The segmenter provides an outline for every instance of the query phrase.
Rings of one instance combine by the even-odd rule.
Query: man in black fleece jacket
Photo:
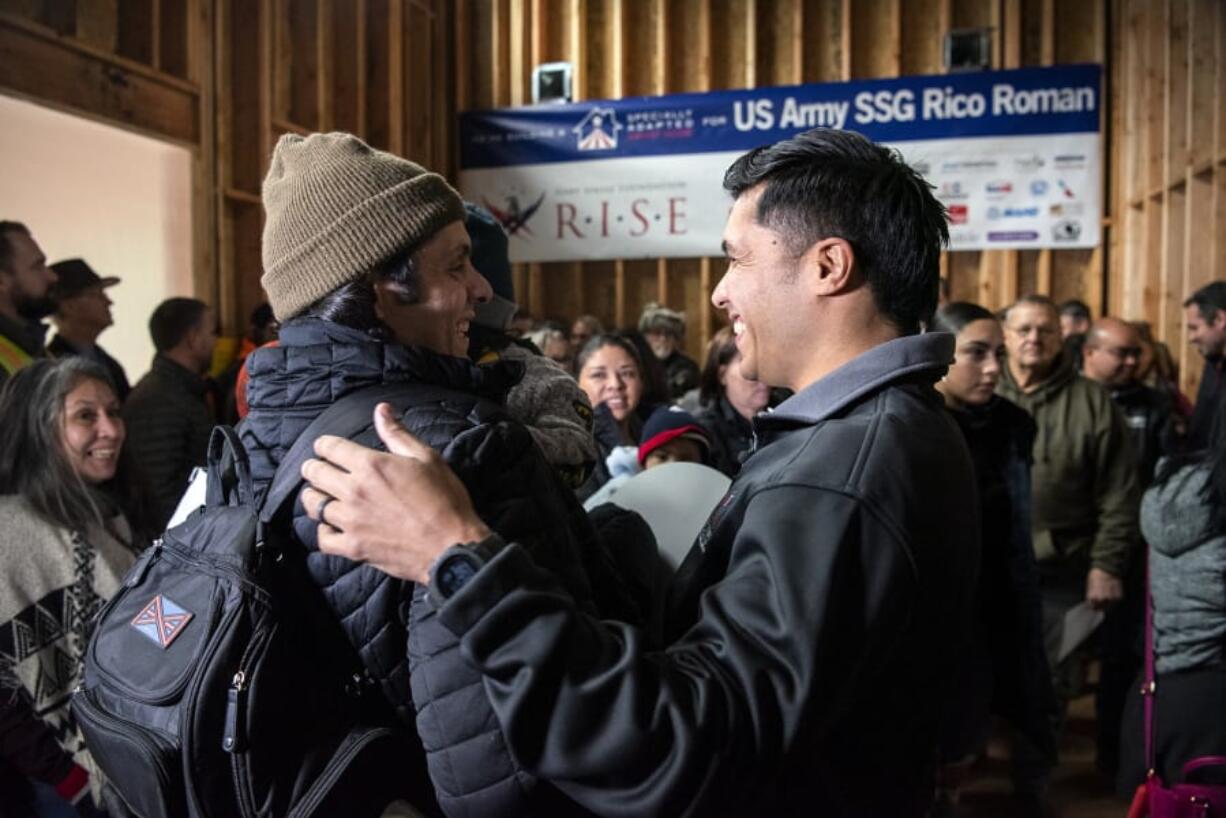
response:
[[[711,299],[729,315],[746,375],[797,393],[755,424],[759,446],[712,515],[673,583],[666,649],[651,650],[635,627],[589,618],[519,545],[505,542],[482,524],[452,472],[380,407],[376,421],[390,455],[325,436],[304,469],[307,512],[331,496],[317,539],[322,551],[368,562],[394,575],[428,583],[441,622],[461,639],[465,654],[480,670],[507,744],[518,761],[594,813],[612,816],[735,815],[922,816],[930,802],[941,694],[964,630],[977,568],[978,525],[971,463],[962,439],[933,387],[952,359],[953,339],[947,334],[916,335],[936,305],[939,253],[947,234],[943,209],[922,179],[895,154],[853,133],[816,130],[742,156],[724,178],[734,201],[723,239],[729,267]]]

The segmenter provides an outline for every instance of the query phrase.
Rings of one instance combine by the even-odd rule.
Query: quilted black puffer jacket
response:
[[[508,540],[531,544],[536,558],[554,570],[581,600],[593,598],[587,574],[595,551],[591,526],[540,454],[524,427],[510,419],[499,405],[507,389],[522,377],[522,366],[513,363],[483,367],[422,349],[382,343],[357,330],[316,318],[298,318],[282,326],[279,346],[259,349],[249,357],[248,415],[240,430],[259,490],[267,483],[300,433],[320,412],[348,393],[376,383],[424,383],[449,390],[446,399],[412,406],[402,415],[405,426],[416,436],[440,451],[472,495],[475,507],[486,523]],[[406,724],[415,725],[425,749],[430,775],[441,807],[450,816],[538,814],[573,814],[579,811],[552,788],[523,773],[509,756],[479,676],[460,655],[456,638],[438,623],[422,589],[372,568],[316,551],[316,526],[298,506],[293,523],[296,535],[309,548],[308,569],[370,672]]]

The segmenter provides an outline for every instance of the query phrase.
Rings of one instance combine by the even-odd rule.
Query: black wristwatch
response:
[[[497,534],[492,534],[480,541],[457,544],[450,547],[439,556],[431,569],[428,590],[428,594],[434,607],[440,607],[474,577],[478,571],[496,555],[506,544]]]

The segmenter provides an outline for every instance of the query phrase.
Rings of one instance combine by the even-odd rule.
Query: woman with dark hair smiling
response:
[[[1054,761],[1055,745],[1052,717],[1056,708],[1042,638],[1038,590],[1038,571],[1031,546],[1029,472],[1035,425],[1026,412],[994,393],[1005,355],[1001,323],[985,307],[958,301],[941,308],[935,315],[930,330],[955,334],[955,360],[936,387],[967,441],[976,475],[982,544],[976,614],[969,630],[969,639],[951,689],[941,739],[941,766],[934,817],[955,814],[961,786],[970,771],[970,764],[987,743],[992,711],[1004,716],[1032,745]]]
[[[643,362],[635,346],[629,339],[617,334],[601,334],[592,338],[576,356],[576,369],[579,385],[587,395],[594,410],[594,434],[599,450],[591,478],[576,491],[581,500],[587,499],[612,477],[638,471],[637,448],[643,421],[639,411],[645,388]]]
[[[119,411],[119,402],[107,372],[99,364],[81,357],[34,361],[8,379],[0,397],[0,529],[0,737],[0,788],[6,808],[39,799],[43,807],[58,798],[75,804],[83,815],[99,804],[103,779],[68,708],[70,693],[80,680],[80,666],[97,611],[119,588],[123,576],[145,543],[135,536],[122,508],[130,492],[124,455],[125,426]]]
[[[698,399],[699,407],[693,414],[695,419],[710,432],[712,444],[712,465],[732,478],[740,471],[741,464],[752,448],[753,437],[752,418],[766,408],[770,400],[770,388],[763,383],[745,378],[740,370],[740,355],[730,328],[725,327],[717,332],[708,345],[706,361],[701,374]]]

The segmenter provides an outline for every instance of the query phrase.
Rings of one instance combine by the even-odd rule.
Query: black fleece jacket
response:
[[[525,766],[597,814],[609,816],[752,815],[891,816],[923,816],[929,805],[942,691],[970,611],[979,540],[972,466],[961,434],[932,386],[953,357],[952,336],[932,334],[893,340],[860,356],[755,421],[758,438],[769,442],[748,460],[682,565],[673,588],[667,649],[650,651],[637,628],[588,618],[520,546],[511,543],[445,604],[439,615],[480,669],[512,754]]]

